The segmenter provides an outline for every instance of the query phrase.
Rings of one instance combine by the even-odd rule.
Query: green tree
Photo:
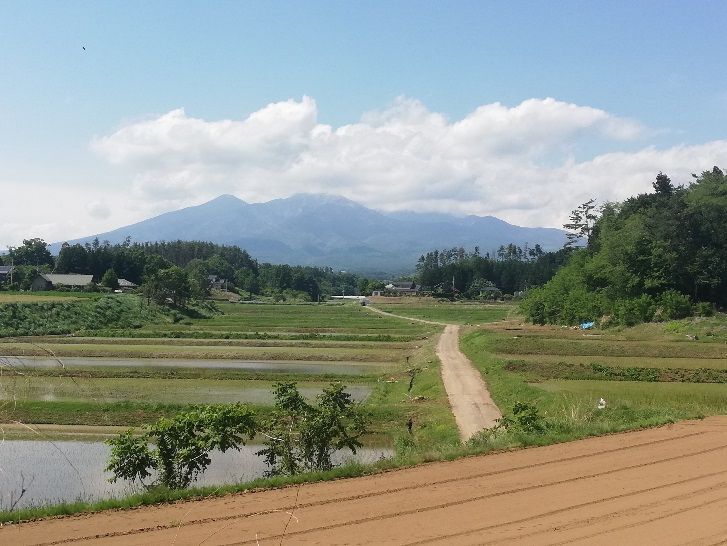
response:
[[[269,467],[268,475],[292,475],[300,472],[330,470],[334,465],[332,459],[334,452],[341,449],[347,449],[355,454],[358,448],[362,446],[359,439],[366,431],[366,421],[358,405],[354,403],[343,385],[332,384],[316,397],[316,404],[309,404],[299,392],[295,383],[279,383],[274,386],[275,402],[273,413],[265,424],[266,447],[258,452],[265,460]]]
[[[204,260],[198,259],[194,259],[188,263],[185,269],[189,278],[190,286],[190,293],[192,298],[199,300],[206,298],[210,294],[209,269],[207,264]]]
[[[118,277],[112,268],[106,270],[101,279],[100,284],[105,287],[113,289],[117,289],[119,285],[118,281]]]
[[[48,249],[48,245],[42,238],[34,238],[30,239],[24,239],[22,245],[18,247],[10,247],[8,253],[9,258],[13,261],[14,265],[27,265],[39,267],[45,265],[53,266],[54,262],[53,257]]]
[[[568,240],[566,246],[571,247],[584,238],[588,242],[592,230],[598,216],[595,212],[595,199],[590,199],[573,210],[569,218],[570,221],[563,226],[568,232],[566,236]]]
[[[254,437],[257,429],[253,412],[244,406],[237,404],[224,406],[208,406],[189,410],[170,418],[163,418],[146,428],[143,434],[135,436],[132,429],[106,442],[112,448],[106,470],[112,473],[111,483],[120,479],[140,483],[148,488],[157,485],[178,489],[188,487],[210,464],[209,452],[216,449],[223,452],[232,449],[239,450],[246,440]],[[156,477],[153,482],[146,482],[154,473]]]

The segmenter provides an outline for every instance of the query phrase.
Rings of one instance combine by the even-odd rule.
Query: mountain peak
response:
[[[539,244],[546,250],[560,247],[564,242],[564,232],[556,229],[524,228],[512,225],[492,217],[456,216],[443,213],[431,214],[416,212],[382,213],[341,196],[326,194],[299,193],[287,198],[261,203],[250,204],[230,194],[221,195],[204,204],[171,212],[96,236],[115,244],[130,236],[134,242],[173,240],[193,240],[240,246],[262,262],[328,266],[353,271],[410,272],[422,254],[435,249],[458,247],[472,248],[477,245],[485,252],[494,251],[502,244]],[[91,241],[91,236],[70,243]],[[61,244],[52,245],[52,251],[57,252]]]
[[[231,194],[222,194],[215,198],[214,198],[204,204],[219,203],[228,203],[243,204],[247,204],[246,202],[239,198]]]

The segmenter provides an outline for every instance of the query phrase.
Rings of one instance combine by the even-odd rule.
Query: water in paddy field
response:
[[[16,508],[79,500],[92,501],[116,496],[121,497],[141,490],[130,486],[127,482],[119,481],[113,484],[108,482],[109,474],[104,471],[111,448],[102,442],[9,440],[0,443],[0,509],[8,509],[23,487],[27,490]],[[257,445],[242,446],[239,452],[232,450],[225,453],[213,452],[211,456],[212,463],[192,486],[198,486],[227,484],[248,481],[263,476],[267,468],[262,458],[254,454],[263,446]],[[336,462],[340,463],[352,458],[362,463],[372,463],[380,459],[393,456],[393,450],[387,447],[369,447],[360,449],[355,457],[348,451],[338,453]]]
[[[368,373],[378,373],[390,367],[390,363],[371,362],[311,361],[263,361],[216,359],[168,359],[128,358],[66,357],[62,357],[64,367],[72,369],[81,369],[85,367],[134,367],[157,368],[163,367],[182,368],[235,369],[241,370],[277,373],[324,374],[358,375]],[[57,359],[34,357],[9,356],[0,359],[7,361],[7,367],[20,368],[58,368],[59,364]]]

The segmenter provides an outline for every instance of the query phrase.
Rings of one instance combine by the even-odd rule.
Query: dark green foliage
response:
[[[159,485],[173,489],[187,488],[210,464],[209,452],[216,449],[223,452],[232,449],[239,450],[246,440],[254,437],[256,430],[254,415],[247,407],[236,404],[224,406],[208,406],[188,410],[171,418],[161,418],[155,423],[146,427],[143,435],[137,436],[130,430],[106,442],[112,447],[107,470],[113,473],[112,482],[122,479],[130,481],[137,481],[146,486]],[[154,475],[156,480],[148,485],[145,480]]]
[[[105,287],[113,289],[117,289],[119,285],[118,281],[118,277],[113,269],[108,269],[101,278],[100,284]]]
[[[366,431],[366,425],[363,413],[340,384],[332,384],[316,397],[316,404],[309,404],[298,391],[295,383],[278,383],[275,387],[275,405],[271,416],[264,426],[266,441],[266,447],[257,453],[264,457],[269,467],[268,475],[293,475],[301,472],[322,471],[330,470],[334,467],[332,456],[336,450],[348,449],[354,454],[361,445],[359,439]]]
[[[486,255],[482,256],[477,248],[471,253],[460,247],[440,251],[436,250],[428,253],[420,258],[416,267],[419,280],[422,285],[445,296],[464,295],[471,298],[487,298],[490,292],[485,289],[494,285],[502,292],[511,294],[547,282],[567,259],[570,253],[568,249],[545,253],[538,244],[533,248],[521,247],[511,244],[500,247],[495,256]]]
[[[503,368],[507,371],[521,373],[530,380],[562,379],[569,380],[599,380],[622,381],[663,382],[712,383],[727,383],[727,370],[714,368],[661,368],[610,366],[606,364],[592,363],[588,364],[550,363],[537,363],[513,360],[506,363]]]
[[[512,412],[512,416],[504,416],[498,420],[498,427],[508,430],[515,430],[530,434],[535,434],[544,433],[547,429],[547,424],[544,419],[539,413],[538,408],[533,404],[519,401],[514,404]]]
[[[45,265],[53,265],[54,261],[50,252],[47,248],[48,246],[43,239],[37,238],[23,239],[23,245],[9,248],[7,261],[11,262],[15,265],[26,265],[39,267]]]
[[[82,330],[96,330],[106,328],[139,328],[144,324],[159,318],[159,312],[146,306],[141,307],[138,299],[132,296],[110,295],[91,300],[62,302],[14,303],[0,304],[0,337],[13,336],[52,335],[73,333]]]
[[[619,204],[610,203],[605,205],[590,234],[587,248],[574,251],[567,264],[542,288],[531,291],[522,305],[522,310],[531,321],[538,323],[575,324],[583,320],[596,320],[609,316],[609,321],[628,326],[644,321],[682,318],[692,315],[692,300],[723,307],[727,304],[727,177],[716,167],[711,171],[704,172],[688,187],[674,187],[668,178],[660,172],[654,185],[655,193],[639,195]]]

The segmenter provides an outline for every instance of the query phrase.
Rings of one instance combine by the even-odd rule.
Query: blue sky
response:
[[[0,247],[37,234],[56,241],[106,229],[228,192],[249,200],[265,200],[301,191],[337,192],[377,208],[401,207],[496,215],[517,223],[559,225],[566,211],[588,195],[617,200],[648,188],[655,165],[679,178],[727,160],[722,142],[727,114],[727,74],[725,70],[727,5],[723,2],[90,2],[0,2]],[[270,104],[286,105],[264,115],[264,130],[250,132],[240,124]],[[159,127],[170,127],[166,115],[179,108],[185,112],[173,120],[172,136],[160,136]],[[610,168],[618,183],[593,178],[597,167]],[[215,123],[226,120],[241,125],[231,138]],[[462,121],[480,127],[465,138],[454,125]],[[561,207],[564,176],[576,191]],[[419,199],[405,199],[414,189],[437,187]],[[503,107],[468,119],[478,108],[498,103]],[[370,157],[365,169],[342,157]],[[538,102],[516,111],[524,101],[551,98],[557,103]],[[441,163],[425,164],[425,157],[446,157]],[[513,186],[526,191],[505,196]],[[28,188],[39,190],[30,200]]]

